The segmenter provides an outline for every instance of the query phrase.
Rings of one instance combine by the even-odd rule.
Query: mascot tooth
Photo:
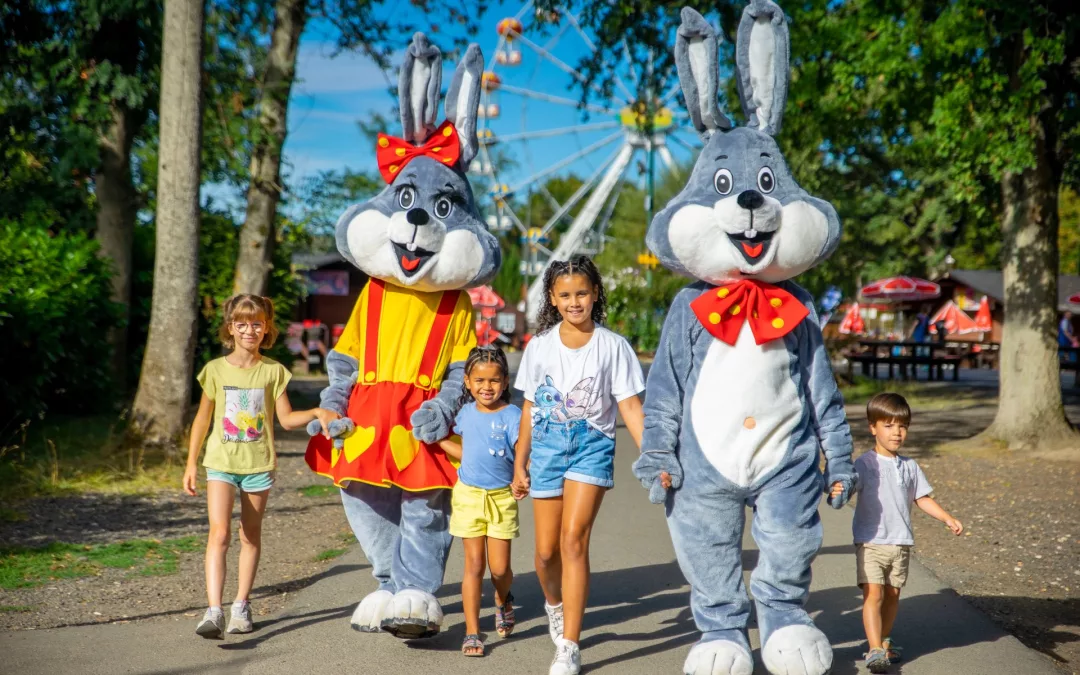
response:
[[[367,632],[385,631],[404,639],[431,637],[441,630],[443,612],[435,595],[442,584],[446,559],[452,540],[448,527],[451,489],[457,480],[456,468],[436,444],[450,434],[462,387],[464,360],[476,343],[471,302],[465,289],[491,281],[500,266],[500,248],[480,218],[465,171],[478,150],[476,128],[483,60],[479,47],[471,44],[457,68],[445,100],[446,120],[437,124],[443,55],[418,32],[407,50],[398,82],[403,138],[379,134],[376,151],[379,169],[388,186],[370,201],[350,207],[337,222],[336,241],[341,254],[370,277],[335,348],[328,355],[329,386],[321,393],[321,406],[344,415],[330,426],[332,440],[322,437],[317,423],[310,424],[307,462],[314,472],[331,478],[340,489],[346,517],[371,565],[378,588],[360,600],[351,620],[354,628]]]
[[[747,126],[735,129],[717,107],[717,35],[700,14],[685,7],[675,46],[678,74],[692,122],[705,142],[686,187],[652,220],[646,245],[667,268],[696,280],[678,293],[667,315],[658,352],[648,378],[642,452],[633,469],[655,503],[666,503],[667,521],[681,569],[692,588],[690,603],[701,638],[684,661],[686,675],[750,675],[754,662],[746,632],[750,609],[742,574],[741,547],[747,505],[754,510],[752,533],[760,552],[751,580],[765,668],[774,675],[824,675],[833,663],[830,643],[805,611],[813,560],[823,540],[818,504],[828,485],[840,482],[844,492],[830,505],[840,508],[853,490],[852,440],[810,295],[790,279],[826,259],[839,244],[841,227],[833,206],[806,193],[794,180],[773,137],[780,131],[788,84],[788,30],[783,12],[770,0],[752,0],[743,13],[736,44],[736,74]],[[666,490],[658,478],[663,471],[672,475],[672,487]],[[818,467],[821,451],[826,461],[824,477]]]

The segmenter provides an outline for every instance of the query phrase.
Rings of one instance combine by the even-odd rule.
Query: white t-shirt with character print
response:
[[[625,338],[601,326],[596,326],[588,344],[575,350],[564,345],[559,335],[560,324],[531,339],[524,352],[514,386],[533,404],[532,411],[534,426],[545,420],[561,423],[583,419],[606,436],[614,438],[617,403],[643,391],[645,387],[642,369],[635,353]]]

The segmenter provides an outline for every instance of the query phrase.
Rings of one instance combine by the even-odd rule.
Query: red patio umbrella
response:
[[[842,320],[838,331],[843,334],[861,334],[865,332],[865,323],[860,314],[859,303],[852,303]]]
[[[951,300],[942,306],[930,321],[930,332],[937,334],[937,322],[944,321],[947,334],[964,334],[980,331],[975,322]]]
[[[988,297],[984,295],[981,300],[974,320],[976,327],[979,332],[990,332],[992,329],[992,319]]]
[[[884,299],[898,301],[914,301],[932,299],[940,296],[940,286],[933,282],[922,279],[905,276],[898,276],[875,281],[863,287],[860,292],[863,297],[871,299]]]

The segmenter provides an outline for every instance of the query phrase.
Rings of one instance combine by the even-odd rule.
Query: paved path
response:
[[[532,512],[527,500],[523,509],[522,538],[516,541],[513,559],[518,575],[514,588],[521,622],[512,639],[498,640],[493,631],[490,591],[486,592],[482,625],[489,633],[489,657],[468,660],[458,654],[463,631],[459,590],[462,570],[461,548],[455,544],[441,597],[447,613],[443,635],[413,648],[387,635],[359,634],[348,627],[354,604],[375,585],[358,549],[342,557],[318,582],[302,591],[278,617],[258,622],[256,633],[219,642],[201,640],[194,635],[195,619],[4,633],[0,635],[0,673],[152,673],[158,675],[188,673],[367,673],[380,675],[545,673],[553,650],[542,615],[542,599],[532,567]],[[629,470],[636,453],[626,431],[620,428],[616,488],[606,496],[592,541],[592,586],[582,645],[586,673],[636,674],[679,673],[688,648],[698,638],[687,606],[688,590],[677,567],[661,509],[650,505]],[[1049,660],[1006,635],[913,560],[895,635],[909,659],[892,671],[906,675],[982,675],[986,673],[1061,674]],[[823,508],[825,546],[816,561],[810,607],[835,648],[834,675],[866,672],[857,662],[863,651],[859,590],[853,585],[854,557],[850,539],[851,510]],[[748,534],[744,564],[751,568],[757,557]],[[757,634],[750,634],[757,654]]]

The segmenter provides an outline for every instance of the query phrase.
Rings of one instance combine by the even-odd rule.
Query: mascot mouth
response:
[[[775,232],[764,232],[751,230],[728,235],[733,245],[740,253],[746,261],[752,265],[761,262],[771,246],[771,242]],[[747,232],[752,232],[755,236],[749,236]]]
[[[435,253],[434,252],[414,247],[411,251],[404,245],[399,244],[395,242],[391,242],[394,250],[398,258],[398,262],[402,270],[406,277],[413,277]]]

